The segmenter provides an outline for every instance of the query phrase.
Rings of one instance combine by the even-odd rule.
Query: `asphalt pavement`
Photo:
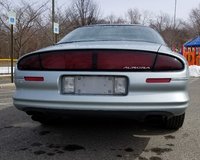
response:
[[[45,159],[52,160],[135,160],[200,160],[200,78],[192,78],[189,83],[189,90],[191,99],[190,106],[187,110],[185,122],[182,128],[177,131],[171,131],[162,129],[159,123],[152,122],[150,123],[144,123],[132,120],[112,119],[68,119],[62,123],[46,126],[32,120],[29,116],[15,108],[12,103],[12,95],[15,89],[14,85],[10,84],[4,85],[0,84],[0,160],[41,160]]]

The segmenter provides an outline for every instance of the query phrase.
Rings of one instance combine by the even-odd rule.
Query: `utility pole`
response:
[[[11,24],[11,31],[10,29],[11,33],[11,40],[10,49],[11,53],[10,51],[11,65],[11,82],[12,84],[14,80],[13,73],[13,60],[14,50],[13,37],[13,24]]]
[[[53,42],[54,44],[57,43],[58,39],[57,41],[58,38],[59,30],[59,24],[57,23],[55,23],[55,0],[52,0],[52,28]]]
[[[174,29],[176,26],[176,16],[177,4],[177,0],[175,0],[175,4],[174,13]]]
[[[54,34],[54,30],[53,32],[54,28],[55,14],[55,2],[56,1],[52,0],[52,32],[53,42],[55,42]]]
[[[13,34],[14,30],[13,29],[15,24],[16,26],[16,13],[11,11],[8,13],[8,21],[10,25],[10,39],[11,37],[10,42],[10,51],[11,65],[11,83],[12,83],[14,82],[13,69],[14,68],[13,65],[14,51],[14,49],[13,36],[14,38]]]
[[[52,32],[53,42],[56,43],[57,42],[55,32],[54,34],[54,29],[55,15],[55,0],[52,0]]]

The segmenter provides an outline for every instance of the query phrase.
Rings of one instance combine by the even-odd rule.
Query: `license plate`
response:
[[[75,77],[75,93],[78,94],[84,94],[101,95],[110,95],[114,94],[114,77],[110,76],[79,76]]]

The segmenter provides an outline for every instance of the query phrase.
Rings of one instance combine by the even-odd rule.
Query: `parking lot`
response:
[[[24,113],[16,109],[12,104],[12,95],[14,92],[14,85],[4,85],[0,84],[0,160],[10,160],[12,159],[19,160],[51,159],[60,160],[113,160],[117,159],[130,160],[136,159],[137,160],[199,160],[200,154],[200,78],[191,78],[189,82],[189,90],[191,99],[190,106],[187,111],[185,122],[182,128],[177,131],[170,131],[160,128],[159,123],[155,125],[155,122],[148,123],[144,123],[131,120],[107,119],[108,120],[96,119],[69,119],[60,124],[45,126],[31,120],[31,118]]]

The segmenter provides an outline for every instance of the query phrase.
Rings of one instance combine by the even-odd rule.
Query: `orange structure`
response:
[[[200,67],[200,36],[184,44],[183,51],[183,55],[187,60],[189,65],[199,65]]]
[[[196,65],[200,66],[200,56],[199,54],[196,58]]]

